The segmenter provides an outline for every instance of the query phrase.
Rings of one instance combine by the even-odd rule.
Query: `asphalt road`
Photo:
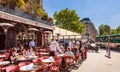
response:
[[[73,68],[71,72],[120,72],[120,52],[111,51],[111,58],[105,56],[106,54],[105,50],[101,49],[100,48],[99,53],[96,53],[92,51],[88,51],[88,56],[86,60],[82,62],[83,63],[77,66],[75,67],[77,68]]]

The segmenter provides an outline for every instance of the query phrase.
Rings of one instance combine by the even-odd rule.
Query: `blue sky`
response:
[[[80,19],[87,17],[91,18],[90,19],[94,24],[97,30],[100,24],[109,24],[107,25],[111,26],[112,29],[114,29],[118,26],[120,25],[120,0],[43,0],[43,9],[47,12],[50,17],[53,17],[54,12],[56,11],[60,11],[62,9],[68,8],[72,10],[76,10],[77,13],[80,17]]]

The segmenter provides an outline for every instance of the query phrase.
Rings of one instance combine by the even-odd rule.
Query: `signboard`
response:
[[[49,26],[38,22],[27,19],[17,16],[10,14],[0,11],[0,18],[1,18],[13,21],[21,23],[30,25],[34,26],[41,27],[49,29],[53,29],[52,26]]]

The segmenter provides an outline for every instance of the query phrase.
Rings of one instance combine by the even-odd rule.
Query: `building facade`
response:
[[[85,29],[84,33],[83,38],[86,38],[91,39],[95,41],[95,37],[98,33],[94,25],[89,18],[84,18],[80,21],[85,24]]]
[[[28,44],[30,40],[35,39],[36,45],[37,46],[41,46],[48,41],[46,41],[47,39],[48,33],[45,32],[48,31],[52,33],[53,31],[53,24],[47,21],[42,20],[38,17],[34,17],[18,9],[12,10],[14,9],[11,9],[8,7],[1,5],[0,6],[0,50],[10,48],[16,46],[20,43],[24,45],[28,45]]]

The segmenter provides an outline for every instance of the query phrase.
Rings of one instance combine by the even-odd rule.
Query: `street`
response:
[[[105,54],[106,54],[105,50],[101,49],[100,48],[99,53],[91,52],[93,51],[88,51],[88,57],[84,62],[83,60],[82,65],[81,63],[78,69],[73,69],[72,72],[120,72],[120,52],[111,51],[111,58],[106,57]]]

